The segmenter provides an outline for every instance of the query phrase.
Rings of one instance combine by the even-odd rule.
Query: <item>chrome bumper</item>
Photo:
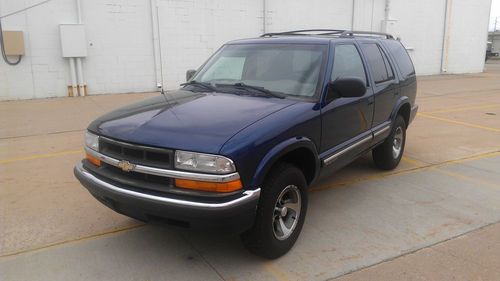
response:
[[[260,188],[253,190],[247,190],[242,193],[241,197],[229,201],[217,203],[208,203],[176,199],[148,194],[138,192],[127,189],[111,184],[100,179],[91,174],[83,167],[82,163],[78,163],[74,168],[74,172],[77,178],[88,188],[86,185],[91,185],[100,189],[117,194],[142,200],[150,201],[153,203],[175,207],[181,207],[200,210],[221,210],[235,208],[257,200],[260,196]]]

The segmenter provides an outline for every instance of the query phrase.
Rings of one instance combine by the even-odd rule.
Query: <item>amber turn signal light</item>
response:
[[[175,183],[176,187],[189,189],[196,190],[212,192],[232,192],[241,189],[242,185],[240,180],[236,180],[228,182],[221,183],[215,182],[209,182],[199,181],[180,179],[175,179]]]
[[[86,159],[91,163],[99,167],[100,165],[101,167],[101,161],[95,157],[88,153],[86,153]]]

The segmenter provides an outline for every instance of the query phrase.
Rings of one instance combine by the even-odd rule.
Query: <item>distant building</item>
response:
[[[248,0],[66,0],[32,1],[0,0],[0,16],[4,30],[23,30],[25,55],[18,66],[8,66],[0,57],[0,100],[67,96],[72,84],[75,80],[87,88],[88,94],[153,91],[162,82],[167,89],[176,88],[185,78],[185,70],[197,68],[227,40],[258,36],[264,32],[314,28],[347,29],[389,32],[400,39],[409,50],[419,75],[446,73],[469,73],[482,72],[484,65],[488,22],[491,0],[392,0],[264,0],[258,1]],[[77,24],[81,20],[84,29],[69,27],[64,29],[64,49],[61,44],[61,24]],[[79,59],[63,58],[63,49],[65,55],[86,53],[86,57]],[[82,3],[78,10],[77,3]],[[79,35],[83,29],[84,36]]]
[[[488,35],[488,41],[491,42],[491,52],[494,53],[500,53],[500,31],[496,31],[494,32],[489,32]]]

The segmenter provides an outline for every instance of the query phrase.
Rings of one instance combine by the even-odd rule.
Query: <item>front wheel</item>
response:
[[[372,154],[373,159],[376,166],[381,169],[386,170],[391,170],[397,167],[402,157],[404,151],[406,138],[406,123],[404,119],[401,115],[398,115],[394,121],[391,133],[383,143],[373,149]]]
[[[292,248],[300,233],[303,225],[307,209],[308,198],[306,189],[307,184],[303,174],[299,168],[287,163],[279,163],[271,172],[264,183],[254,225],[251,229],[241,235],[242,241],[246,248],[257,255],[272,259],[277,258],[285,254]]]

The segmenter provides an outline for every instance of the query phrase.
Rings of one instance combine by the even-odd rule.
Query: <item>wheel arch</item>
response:
[[[396,104],[396,106],[393,111],[391,118],[392,122],[394,122],[397,116],[400,115],[404,118],[406,126],[410,125],[409,124],[411,111],[411,106],[410,101],[408,97],[401,97]]]
[[[263,158],[260,162],[252,179],[252,185],[257,186],[261,185],[274,165],[281,161],[285,161],[295,165],[303,172],[309,186],[318,176],[320,168],[320,163],[315,144],[308,138],[304,137],[295,137],[284,141],[272,148]]]

